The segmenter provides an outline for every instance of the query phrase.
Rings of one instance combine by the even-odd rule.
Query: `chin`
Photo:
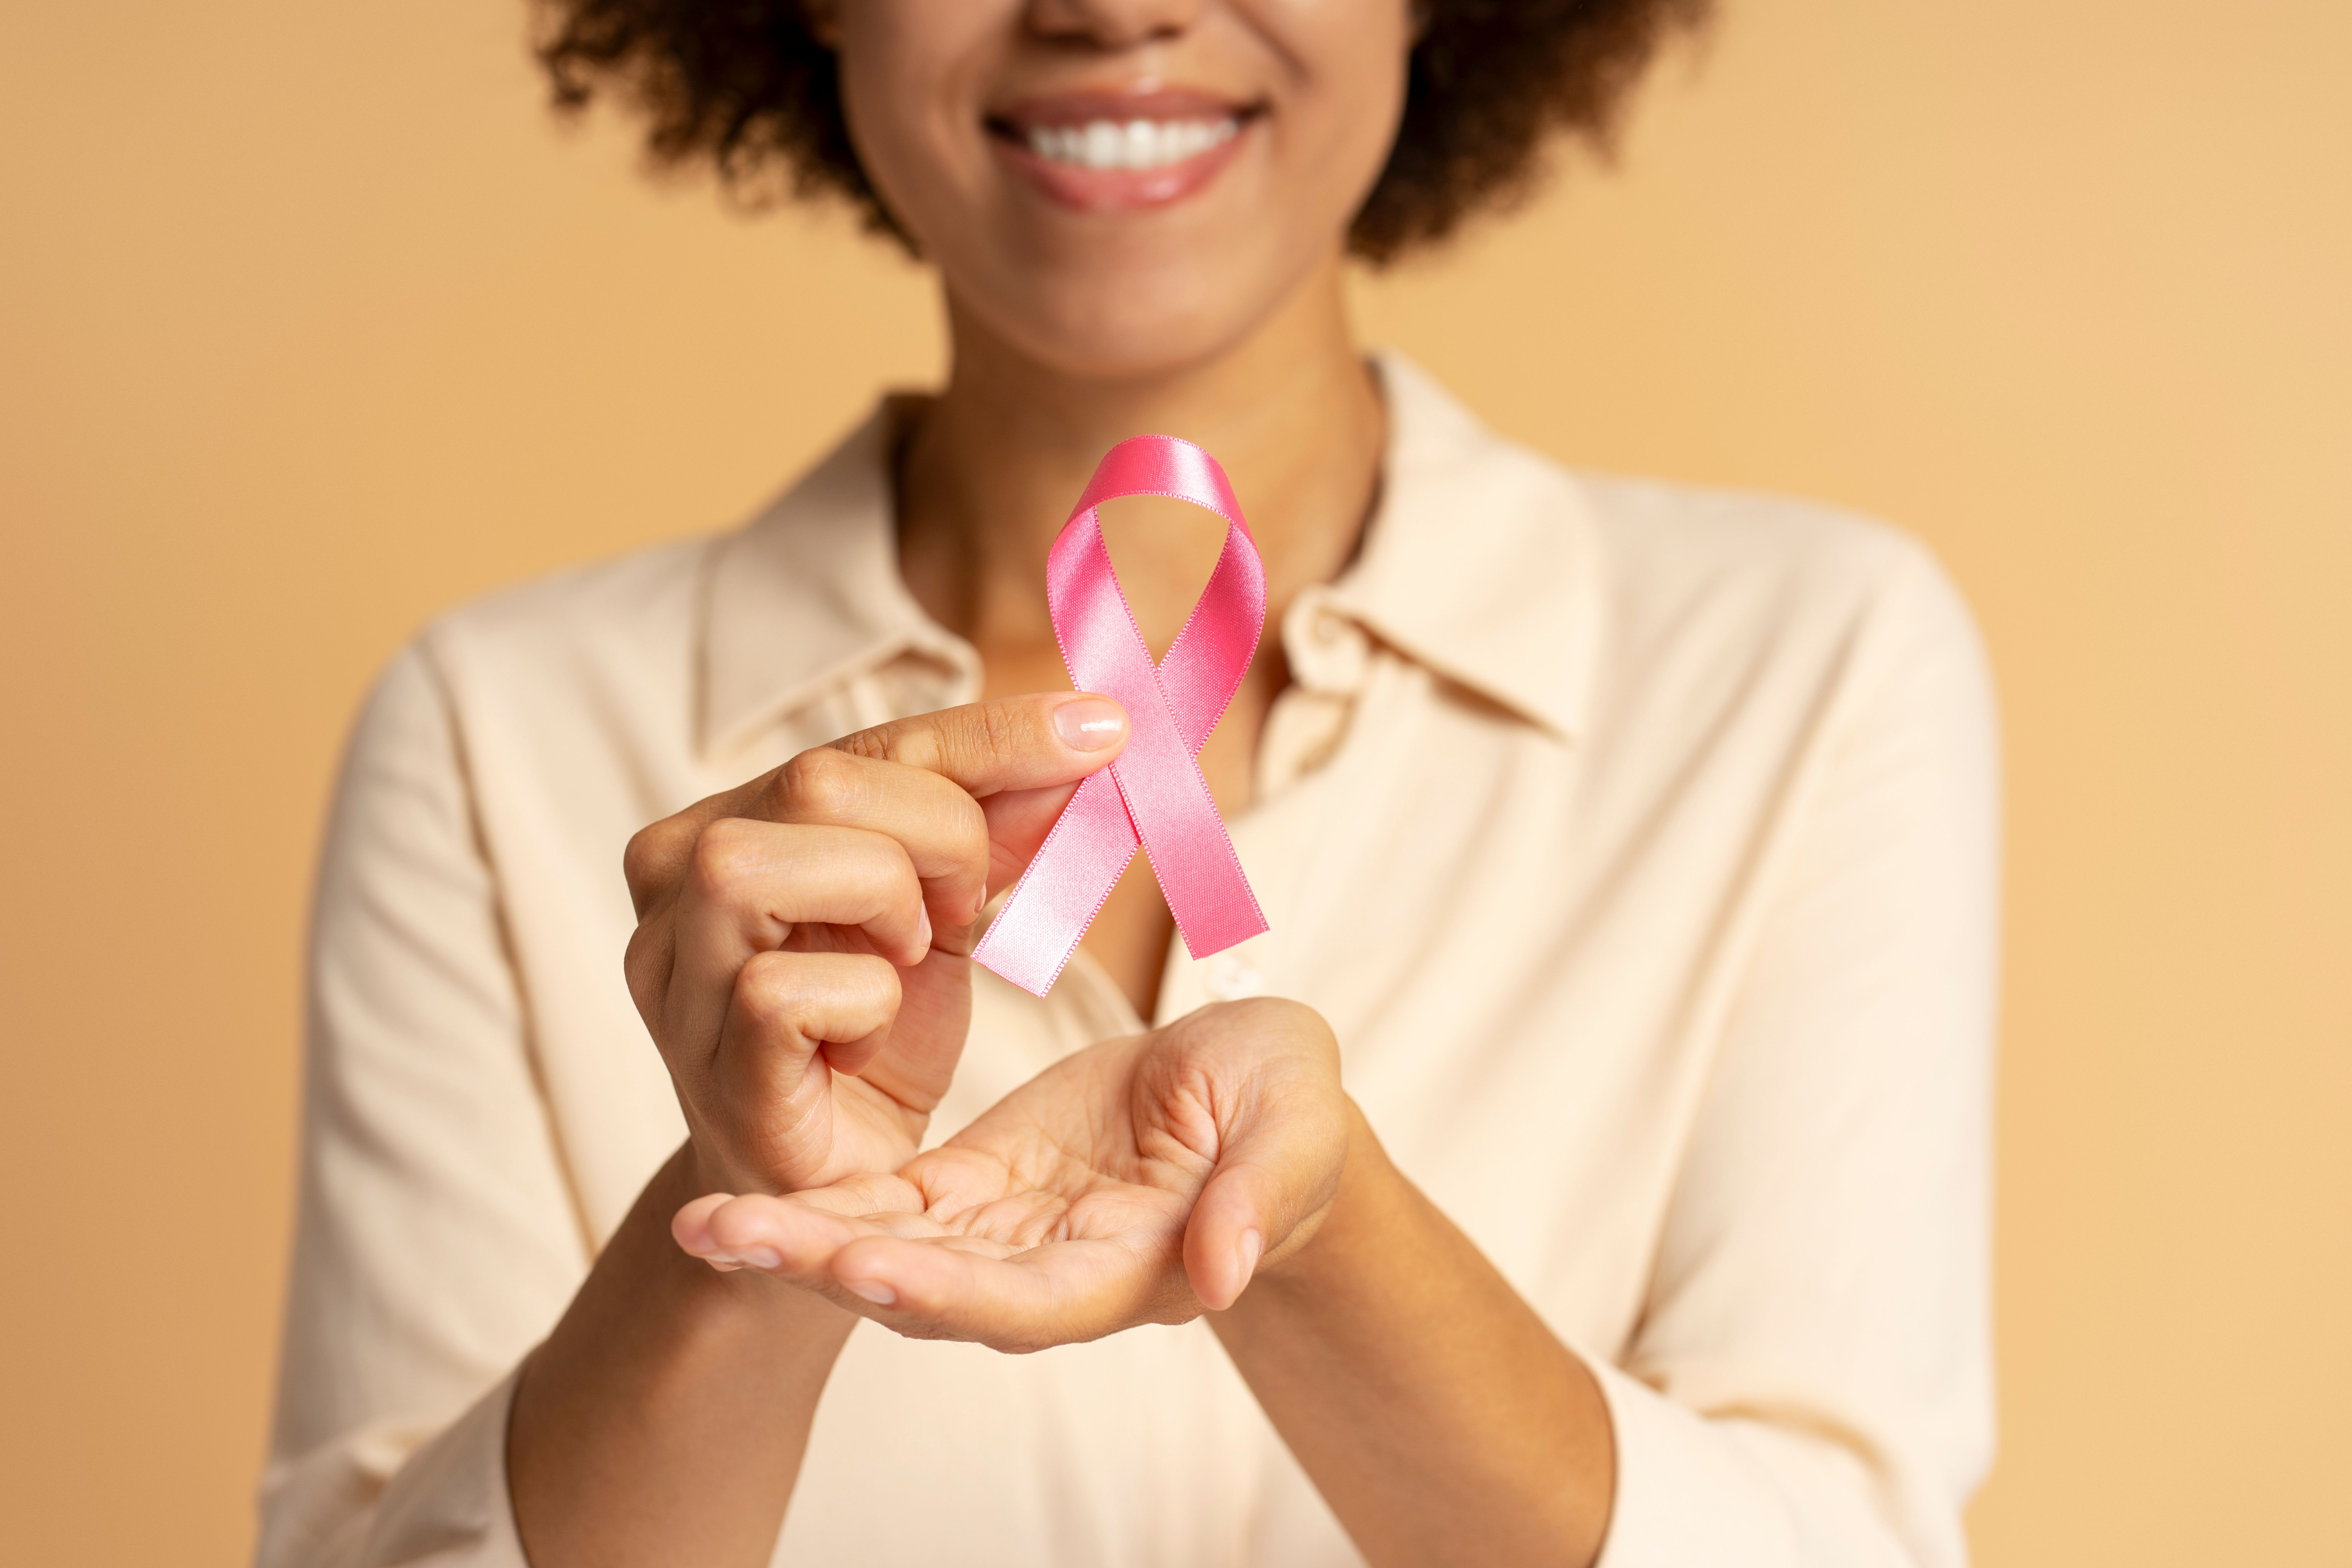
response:
[[[1213,358],[1246,335],[1259,312],[1214,309],[1205,300],[1089,289],[1087,297],[1056,300],[1022,323],[1020,346],[1036,359],[1060,372],[1090,380],[1122,381],[1171,374]]]
[[[1280,310],[1313,267],[1281,265],[1287,259],[1243,245],[1153,247],[1150,254],[1139,256],[1134,247],[1089,247],[1089,255],[1058,257],[1050,265],[986,269],[1013,287],[965,289],[950,273],[949,289],[988,331],[1021,354],[1057,373],[1090,381],[1130,381],[1182,372],[1232,351]]]

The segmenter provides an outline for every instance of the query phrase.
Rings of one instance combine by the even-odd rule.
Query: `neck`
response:
[[[1145,432],[1182,436],[1214,454],[1234,483],[1267,570],[1270,632],[1299,587],[1333,577],[1350,557],[1376,493],[1386,423],[1377,387],[1351,341],[1336,255],[1249,335],[1214,357],[1165,372],[1108,382],[1072,374],[1020,352],[949,299],[954,363],[948,388],[925,409],[903,452],[898,489],[901,568],[926,611],[991,656],[994,648],[1050,641],[1043,578],[1046,552],[1102,454],[1119,440]],[[1159,651],[1192,606],[1223,525],[1206,516],[1168,523],[1163,511],[1132,532],[1112,531],[1113,555],[1147,640]]]

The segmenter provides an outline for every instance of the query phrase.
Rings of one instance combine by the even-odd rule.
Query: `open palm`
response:
[[[1331,1035],[1317,1015],[1292,1003],[1259,1000],[1202,1009],[1155,1033],[1091,1046],[1041,1073],[941,1145],[889,1172],[866,1173],[788,1196],[711,1194],[680,1211],[674,1228],[682,1246],[722,1268],[751,1266],[822,1291],[908,1336],[973,1340],[1012,1352],[1096,1338],[1140,1322],[1176,1322],[1232,1303],[1261,1262],[1303,1244],[1334,1195],[1347,1145],[1348,1120]]]

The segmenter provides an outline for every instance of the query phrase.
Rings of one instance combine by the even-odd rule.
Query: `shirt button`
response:
[[[1223,1002],[1258,996],[1265,994],[1265,981],[1262,973],[1245,962],[1227,955],[1219,955],[1207,965],[1204,987],[1212,1000]]]
[[[1361,629],[1347,617],[1328,610],[1317,613],[1307,622],[1300,646],[1294,651],[1293,676],[1307,689],[1335,695],[1350,695],[1362,686],[1368,659],[1368,643]]]

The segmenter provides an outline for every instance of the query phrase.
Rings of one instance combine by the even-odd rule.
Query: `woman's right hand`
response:
[[[966,1036],[973,927],[989,894],[1024,868],[1080,779],[1116,758],[1129,733],[1124,713],[1108,698],[1065,692],[1003,699],[884,724],[801,754],[769,774],[647,826],[630,841],[624,864],[639,920],[625,957],[629,988],[675,1081],[704,1191],[785,1193],[827,1185],[855,1173],[896,1171],[916,1153],[929,1114],[946,1090]]]

